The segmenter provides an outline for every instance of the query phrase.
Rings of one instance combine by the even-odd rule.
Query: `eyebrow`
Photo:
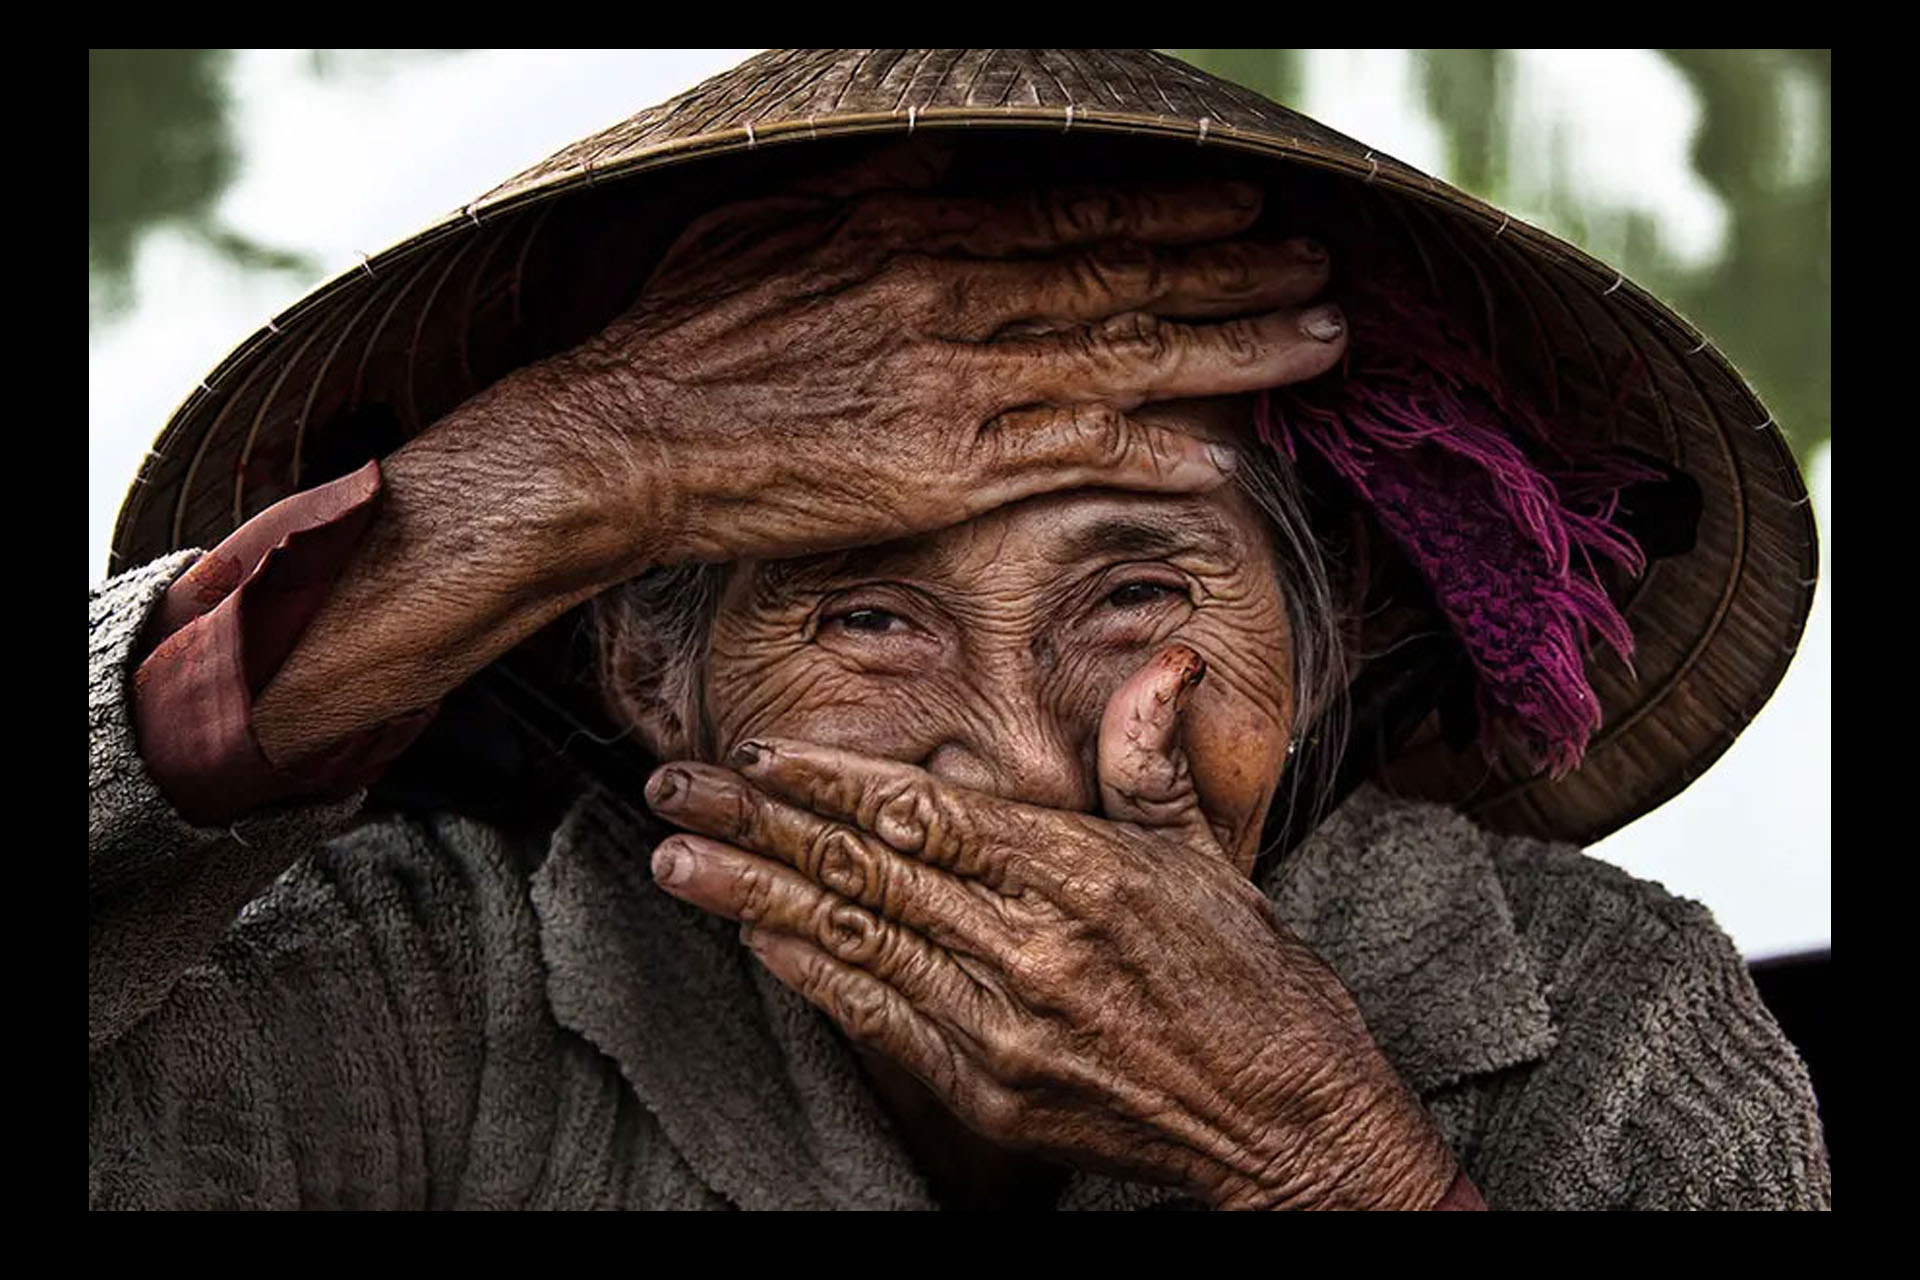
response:
[[[1069,533],[1059,544],[1054,557],[1063,563],[1084,559],[1103,552],[1145,556],[1163,556],[1202,545],[1225,547],[1233,542],[1227,526],[1213,512],[1202,509],[1189,509],[1176,517],[1141,514],[1115,515],[1100,519]]]
[[[1105,553],[1158,558],[1201,547],[1229,548],[1234,541],[1230,527],[1214,512],[1195,506],[1164,514],[1144,512],[1107,515],[1067,532],[1047,555],[1056,564],[1070,564]],[[834,581],[851,578],[883,576],[899,562],[903,549],[898,543],[859,547],[792,560],[761,562],[752,579],[755,590],[777,595],[796,590],[814,589]]]

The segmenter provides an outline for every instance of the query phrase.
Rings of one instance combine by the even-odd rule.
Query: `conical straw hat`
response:
[[[828,50],[768,52],[562,151],[307,296],[242,343],[179,406],[135,480],[116,525],[114,572],[180,547],[209,547],[270,503],[380,456],[513,368],[577,344],[630,304],[673,235],[694,212],[828,160],[854,140],[927,133],[1006,160],[995,169],[1048,181],[1081,158],[1096,168],[1124,150],[1128,180],[1196,169],[1333,185],[1402,228],[1438,289],[1500,356],[1502,372],[1549,404],[1565,432],[1651,453],[1697,482],[1704,497],[1691,550],[1657,560],[1615,594],[1636,639],[1635,675],[1603,648],[1589,652],[1588,670],[1605,716],[1580,768],[1557,781],[1535,776],[1517,755],[1492,766],[1427,734],[1384,771],[1396,790],[1450,802],[1494,829],[1590,843],[1666,801],[1717,759],[1771,695],[1795,650],[1812,601],[1817,564],[1814,517],[1794,456],[1770,413],[1707,336],[1604,262],[1394,159],[1248,91],[1155,52],[1070,50]],[[530,657],[536,643],[501,665],[562,706],[581,707],[578,691]]]

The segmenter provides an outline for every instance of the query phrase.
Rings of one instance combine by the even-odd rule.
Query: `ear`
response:
[[[651,757],[659,761],[693,758],[691,736],[685,732],[680,716],[661,704],[656,704],[628,720],[625,725]]]
[[[695,745],[689,726],[694,722],[696,693],[692,673],[676,672],[658,637],[630,612],[596,613],[595,620],[601,700],[610,718],[656,761],[693,758]]]

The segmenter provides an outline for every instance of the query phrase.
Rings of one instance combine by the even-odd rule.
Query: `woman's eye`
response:
[[[829,621],[836,622],[845,630],[877,634],[883,634],[899,629],[906,629],[907,622],[898,615],[879,609],[857,609],[833,616]]]
[[[1136,582],[1127,584],[1113,591],[1107,598],[1107,603],[1117,608],[1128,609],[1161,602],[1167,598],[1185,594],[1170,586],[1154,582]]]

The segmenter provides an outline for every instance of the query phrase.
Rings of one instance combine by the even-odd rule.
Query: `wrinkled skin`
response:
[[[1220,1206],[1432,1202],[1452,1165],[1378,1051],[1339,980],[1283,928],[1247,878],[1286,755],[1292,719],[1286,615],[1263,518],[1236,488],[1179,498],[1078,490],[1003,507],[955,528],[845,555],[737,566],[719,609],[705,695],[722,768],[682,761],[657,772],[648,794],[660,814],[699,834],[662,843],[655,870],[669,891],[748,926],[747,939],[770,970],[830,1014],[865,1054],[885,1098],[913,1118],[920,1159],[952,1183],[967,1178],[963,1138],[916,1104],[897,1062],[978,1135],[1043,1157],[1179,1186]],[[1232,440],[1243,400],[1163,405],[1152,416],[1204,439]],[[969,1163],[982,1180],[1005,1181],[1016,1171],[978,1151]]]
[[[1207,680],[1185,712],[1184,739],[1229,865],[1250,872],[1266,808],[1286,756],[1292,715],[1287,617],[1263,517],[1235,486],[1202,495],[1161,497],[1085,490],[1027,500],[935,534],[841,555],[743,564],[732,575],[714,627],[706,703],[719,759],[745,738],[768,735],[815,741],[921,766],[942,779],[1033,805],[1092,813],[1102,802],[1095,771],[1097,727],[1116,690],[1156,651],[1178,641],[1207,660]],[[1157,424],[1182,425],[1197,438],[1236,442],[1235,419],[1247,406],[1239,401],[1181,402],[1140,415]]]
[[[1245,185],[1210,184],[962,197],[890,189],[828,200],[808,189],[722,208],[684,231],[651,281],[641,304],[549,370],[553,399],[568,406],[589,465],[575,468],[599,510],[637,512],[671,539],[661,546],[625,534],[611,544],[657,561],[727,561],[864,545],[954,524],[1027,496],[1094,484],[1151,492],[1193,492],[1219,485],[1233,458],[1133,410],[1154,402],[1282,385],[1325,373],[1344,353],[1344,322],[1337,307],[1308,305],[1327,285],[1329,261],[1317,242],[1234,239],[1258,218],[1263,194]]]
[[[740,561],[707,675],[707,704],[730,766],[684,759],[653,779],[649,798],[690,834],[662,842],[654,869],[671,891],[751,927],[746,937],[770,971],[823,1009],[862,1050],[922,1158],[946,1124],[905,1099],[912,1078],[967,1132],[1050,1159],[1177,1185],[1220,1206],[1430,1205],[1448,1186],[1452,1157],[1379,1053],[1334,974],[1276,924],[1244,875],[1281,767],[1290,715],[1284,623],[1257,523],[1226,481],[1235,463],[1221,421],[1167,403],[1248,392],[1323,374],[1346,350],[1338,308],[1308,304],[1327,282],[1326,255],[1310,242],[1247,242],[1261,199],[1252,188],[1131,185],[981,198],[941,196],[885,166],[720,211],[688,230],[634,309],[579,348],[506,377],[383,461],[385,492],[373,525],[312,624],[252,709],[267,759],[291,766],[436,699],[570,607],[652,566]],[[1170,548],[1141,537],[1074,538],[1116,511],[1181,534]],[[819,553],[884,545],[822,578]]]
[[[1095,485],[1151,493],[1199,493],[1224,484],[1235,458],[1134,411],[1153,402],[1256,390],[1316,376],[1337,364],[1347,344],[1338,306],[1310,304],[1329,278],[1325,251],[1304,239],[1262,244],[1240,235],[1259,218],[1262,194],[1249,186],[1130,184],[973,197],[929,193],[944,163],[938,150],[916,144],[790,190],[714,211],[683,234],[634,308],[578,348],[510,374],[382,461],[386,490],[378,518],[322,610],[255,706],[255,731],[269,760],[293,766],[389,719],[429,704],[570,607],[656,565],[783,557],[870,544],[946,527],[1026,497]]]

